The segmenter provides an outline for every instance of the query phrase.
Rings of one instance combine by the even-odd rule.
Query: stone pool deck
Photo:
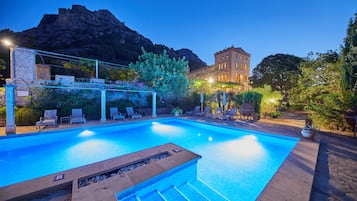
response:
[[[351,137],[353,133],[344,132],[339,134],[327,131],[321,131],[315,138],[313,142],[303,139],[298,143],[302,146],[297,146],[295,150],[291,155],[281,168],[279,172],[274,177],[267,188],[263,192],[258,200],[318,200],[357,200],[357,140]],[[300,137],[300,130],[304,123],[304,118],[299,114],[289,114],[276,119],[264,119],[257,122],[241,121],[230,121],[214,120],[206,118],[188,117],[183,117],[205,122],[223,125],[269,132],[289,136]],[[32,132],[36,131],[34,126],[32,127],[17,127],[17,132],[20,133]],[[317,152],[317,164],[313,165],[315,155],[311,155],[309,149],[315,149],[320,142],[320,147]],[[98,124],[98,121],[87,122],[87,125],[93,125]],[[4,134],[4,128],[0,126],[0,136]],[[59,128],[66,128],[71,126],[67,125],[60,125]],[[305,178],[300,178],[302,173],[309,175]],[[298,183],[290,178],[299,179]],[[277,182],[282,187],[275,187]],[[312,189],[311,186],[307,182],[312,182]],[[73,125],[77,127],[83,125]],[[272,183],[273,187],[269,187]],[[107,122],[112,124],[112,121]],[[284,197],[281,193],[284,192]]]

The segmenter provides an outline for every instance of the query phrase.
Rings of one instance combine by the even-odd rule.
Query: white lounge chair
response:
[[[138,118],[142,118],[142,115],[135,112],[134,111],[133,107],[126,107],[126,111],[129,118],[133,119]]]
[[[223,113],[223,109],[219,107],[218,107],[214,113],[206,113],[206,117],[212,118],[216,118],[214,119],[219,118],[221,117]]]
[[[72,109],[72,114],[70,116],[70,124],[77,123],[86,123],[86,120],[85,116],[82,111],[82,108],[75,108],[77,109]]]
[[[211,107],[210,106],[206,106],[203,112],[199,112],[194,114],[200,116],[205,116],[207,114],[211,112]]]
[[[184,114],[190,115],[194,115],[195,113],[199,113],[200,112],[200,108],[202,107],[199,106],[195,106],[194,110],[192,111],[188,111]]]
[[[220,119],[225,120],[234,119],[235,115],[236,117],[237,112],[237,108],[232,108],[232,109],[226,112],[226,114],[222,114],[224,115],[220,116]]]
[[[119,111],[118,113],[118,108],[116,107],[110,107],[110,116],[112,120],[123,120],[125,119],[125,115],[122,115]]]
[[[58,120],[57,113],[57,109],[52,109],[54,110],[45,110],[44,112],[44,116],[42,117],[40,117],[40,121],[36,122],[36,129],[40,129],[41,131],[41,126],[57,126],[57,118]]]

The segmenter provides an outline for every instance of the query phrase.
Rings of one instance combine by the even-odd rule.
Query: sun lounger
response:
[[[122,115],[119,111],[118,113],[118,108],[116,107],[110,107],[110,116],[112,120],[123,120],[125,119],[125,115]]]
[[[235,117],[237,112],[237,108],[233,108],[231,109],[221,116],[220,115],[220,119],[225,120],[235,119],[233,118]]]
[[[223,113],[222,114],[223,110],[223,109],[219,107],[218,107],[214,113],[208,113],[207,112],[206,117],[211,118],[216,118],[214,119],[219,118],[220,118],[220,117]]]
[[[126,111],[129,118],[133,119],[138,118],[142,118],[142,115],[135,112],[134,111],[133,107],[126,107]]]
[[[210,113],[211,109],[211,108],[212,107],[208,106],[203,110],[205,111],[196,113],[194,114],[200,116],[204,116],[209,113]]]
[[[194,115],[195,113],[199,113],[201,108],[200,106],[195,106],[194,110],[190,111],[188,111],[184,114],[190,115]]]
[[[70,116],[70,124],[77,123],[86,123],[86,119],[84,114],[83,113],[81,108],[76,108],[78,109],[72,109],[72,114]]]
[[[57,113],[57,109],[52,109],[54,110],[45,110],[44,112],[44,116],[42,117],[40,117],[40,121],[36,122],[36,129],[40,129],[41,131],[41,126],[57,126],[57,118],[58,120]]]

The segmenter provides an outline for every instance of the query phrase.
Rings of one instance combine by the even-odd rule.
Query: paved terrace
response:
[[[328,200],[357,200],[357,139],[350,137],[354,134],[350,132],[342,132],[336,133],[328,131],[321,131],[315,138],[313,142],[309,140],[302,139],[299,144],[302,145],[296,147],[293,153],[291,153],[286,161],[279,170],[270,183],[257,200],[309,200],[313,201]],[[255,130],[296,137],[300,137],[300,131],[304,124],[304,115],[298,114],[286,114],[279,118],[275,119],[264,119],[257,122],[212,120],[207,118],[185,117],[183,118],[195,119],[202,122],[208,122],[216,124]],[[25,127],[17,127],[17,133],[37,132],[34,126],[27,126]],[[83,125],[72,125],[64,124],[54,129],[59,129]],[[85,125],[94,125],[100,123],[97,121],[90,121]],[[317,155],[311,154],[318,146],[320,142],[320,146]],[[5,135],[4,127],[0,127],[0,136]],[[106,123],[113,123],[113,121],[109,121]],[[302,173],[306,176],[301,177]],[[49,127],[47,130],[53,129]],[[318,157],[316,165],[316,157]],[[121,121],[115,121],[116,123]],[[122,121],[127,122],[128,120]]]

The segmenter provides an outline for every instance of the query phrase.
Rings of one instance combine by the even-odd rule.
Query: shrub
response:
[[[280,112],[270,112],[269,116],[272,118],[276,118],[280,116]]]
[[[6,106],[1,106],[0,109],[0,117],[4,117],[5,119],[6,115]]]
[[[6,120],[6,106],[1,106],[0,109],[0,126],[5,126],[6,122],[5,118]]]
[[[294,104],[290,105],[290,108],[289,109],[293,111],[304,111],[304,105],[302,104]]]
[[[26,107],[22,107],[15,110],[15,119],[16,125],[34,125],[40,118],[43,114],[41,114],[32,108]]]
[[[263,96],[261,93],[252,91],[246,91],[248,92],[244,92],[237,94],[235,98],[237,105],[241,105],[243,103],[251,103],[254,107],[256,111],[256,113],[260,114],[260,108]]]
[[[193,110],[194,107],[200,105],[200,94],[194,92],[189,95],[184,97],[182,97],[177,101],[177,105],[185,111],[189,111]]]

